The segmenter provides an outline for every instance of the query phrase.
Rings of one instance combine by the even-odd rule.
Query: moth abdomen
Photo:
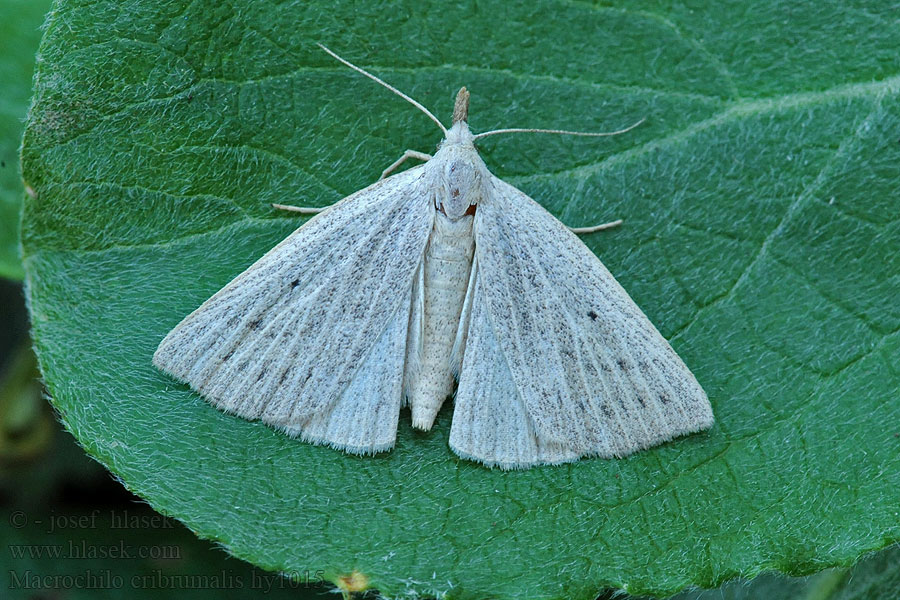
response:
[[[407,362],[416,365],[416,372],[410,374],[407,393],[412,412],[413,427],[425,430],[430,429],[443,402],[452,393],[454,381],[451,356],[469,279],[474,251],[473,217],[467,215],[455,221],[438,211],[424,257],[423,303],[424,313],[422,347],[409,347],[407,352],[421,352],[420,356],[408,358]]]

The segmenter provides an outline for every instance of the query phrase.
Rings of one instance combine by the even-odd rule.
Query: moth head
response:
[[[474,137],[467,125],[469,94],[464,86],[459,91],[456,99],[453,116],[453,123],[435,156],[427,165],[431,167],[435,193],[435,206],[453,220],[459,219],[467,214],[473,214],[475,207],[483,196],[485,183],[489,180],[489,174],[474,145]]]

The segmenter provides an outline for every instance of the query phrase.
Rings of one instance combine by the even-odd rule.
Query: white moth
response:
[[[413,426],[428,431],[458,379],[449,443],[458,456],[506,469],[567,462],[585,456],[620,457],[711,426],[714,418],[706,394],[682,361],[599,260],[572,232],[528,196],[490,173],[472,143],[482,136],[521,130],[500,130],[473,135],[467,126],[468,92],[460,89],[450,130],[417,102],[324,48],[329,54],[405,98],[438,123],[446,137],[433,157],[409,151],[384,174],[411,156],[428,162],[384,179],[324,209],[190,314],[163,339],[152,360],[157,367],[186,383],[223,411],[262,422],[304,440],[361,455],[389,450],[394,446],[401,407],[410,406]]]

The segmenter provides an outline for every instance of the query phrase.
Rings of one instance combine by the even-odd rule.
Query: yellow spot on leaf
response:
[[[336,583],[343,593],[345,598],[348,598],[351,593],[365,591],[369,586],[369,580],[367,576],[357,571],[353,571],[351,574],[339,576]]]

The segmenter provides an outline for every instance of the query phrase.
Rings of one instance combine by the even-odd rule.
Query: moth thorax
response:
[[[456,158],[447,162],[444,177],[445,185],[440,187],[438,193],[442,196],[436,199],[437,208],[443,211],[446,216],[453,220],[459,219],[467,213],[471,214],[471,208],[481,200],[483,185],[482,175],[476,165],[471,161],[464,158]]]

